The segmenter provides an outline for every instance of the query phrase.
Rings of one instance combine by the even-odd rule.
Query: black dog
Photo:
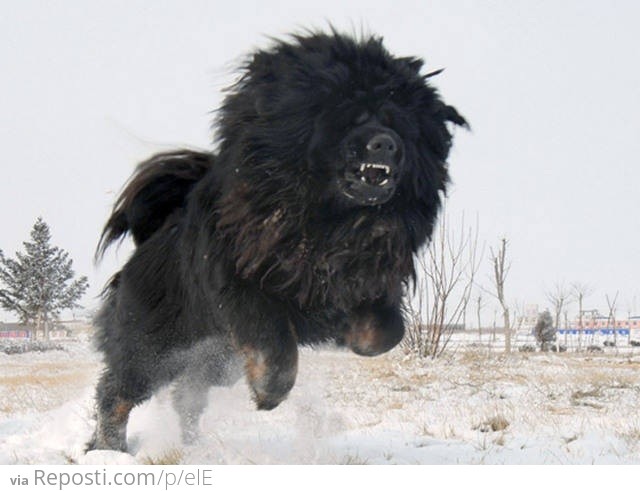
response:
[[[141,165],[122,193],[102,234],[99,255],[114,241],[131,232],[138,249],[106,288],[103,308],[97,319],[99,348],[105,355],[106,369],[97,387],[97,429],[88,449],[126,449],[126,426],[130,410],[176,378],[175,400],[182,417],[184,437],[191,437],[204,405],[207,387],[236,381],[242,367],[259,409],[274,409],[294,386],[298,358],[297,345],[334,340],[361,355],[378,355],[394,347],[403,337],[402,294],[414,272],[413,254],[429,239],[448,178],[446,161],[453,138],[446,124],[467,125],[457,111],[444,103],[427,81],[432,74],[421,75],[421,59],[391,57],[378,38],[355,39],[335,33],[298,36],[253,55],[223,103],[218,122],[219,149],[215,154],[181,151],[157,155]]]

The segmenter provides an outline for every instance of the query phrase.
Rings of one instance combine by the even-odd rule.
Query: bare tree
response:
[[[521,330],[525,320],[524,313],[526,309],[524,302],[520,302],[516,301],[513,305],[511,309],[511,313],[510,318],[511,322],[512,334],[518,334]]]
[[[553,307],[554,317],[554,325],[558,330],[560,327],[560,321],[563,309],[571,300],[571,291],[565,286],[563,282],[557,282],[552,290],[546,291],[546,297]]]
[[[497,309],[494,309],[493,315],[492,328],[492,336],[491,341],[494,342],[496,341],[496,334],[497,314]]]
[[[568,344],[568,335],[569,325],[568,312],[566,308],[565,309],[563,313],[564,317],[564,345],[565,349],[567,348]],[[558,352],[560,347],[559,344],[559,340],[557,337],[556,341],[557,339],[558,347],[557,345],[558,350]]]
[[[482,294],[480,293],[477,298],[476,307],[476,311],[478,326],[479,341],[483,340],[482,339],[482,334],[481,313],[482,307],[484,306],[483,301]]]
[[[447,348],[454,327],[461,322],[468,305],[479,263],[478,248],[478,226],[466,228],[463,215],[458,233],[451,230],[446,213],[442,212],[432,243],[417,259],[417,275],[414,296],[407,304],[410,320],[403,343],[406,349],[425,357],[437,357]]]
[[[574,282],[571,286],[572,292],[574,297],[578,303],[578,350],[580,350],[582,344],[583,322],[583,302],[586,297],[591,294],[593,290],[591,286],[584,283]]]
[[[607,324],[613,326],[614,339],[614,343],[617,348],[617,342],[616,315],[616,305],[618,297],[618,293],[617,291],[613,299],[610,299],[608,294],[605,295],[608,307],[608,319]]]
[[[506,263],[506,258],[507,242],[506,238],[502,238],[500,242],[500,246],[496,254],[491,248],[491,259],[493,266],[495,293],[494,295],[499,302],[502,309],[505,339],[505,351],[507,354],[511,353],[511,332],[510,313],[508,304],[505,298],[505,283],[511,265]]]

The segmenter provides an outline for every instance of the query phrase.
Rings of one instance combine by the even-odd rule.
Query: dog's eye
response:
[[[390,126],[392,120],[388,110],[382,110],[379,115],[379,119],[380,123],[384,126]]]

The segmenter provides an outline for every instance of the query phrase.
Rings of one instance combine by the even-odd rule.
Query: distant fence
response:
[[[551,345],[572,351],[584,351],[598,347],[609,353],[640,353],[640,343],[635,337],[638,333],[636,329],[632,332],[628,329],[590,329],[576,330],[557,330],[557,341]],[[504,352],[505,338],[502,330],[496,333],[486,330],[479,334],[477,330],[468,330],[453,332],[448,342],[447,350],[452,351],[470,349],[485,349],[492,352]],[[533,333],[516,332],[512,336],[511,345],[514,352],[525,347],[533,347],[538,348],[538,344]]]
[[[604,328],[599,329],[559,329],[557,332],[558,335],[580,335],[581,332],[584,335],[611,335],[630,336],[630,329],[622,329]]]

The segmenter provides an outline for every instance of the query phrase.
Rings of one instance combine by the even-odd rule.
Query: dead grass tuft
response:
[[[392,391],[397,392],[411,392],[415,390],[414,387],[407,385],[402,385],[400,386],[396,386],[391,388]]]
[[[9,389],[20,387],[26,385],[41,386],[53,388],[61,386],[67,386],[74,383],[81,382],[85,377],[80,373],[73,373],[49,374],[40,372],[38,373],[29,373],[5,376],[0,376],[0,385],[7,387]]]
[[[175,448],[168,450],[161,454],[157,456],[146,456],[142,461],[143,464],[148,465],[180,465],[183,457],[183,453],[182,450]]]
[[[65,452],[63,455],[67,464],[71,465],[75,465],[78,463],[76,459],[72,456],[69,454]]]
[[[598,399],[602,397],[603,393],[601,387],[597,387],[589,390],[578,390],[573,392],[570,397],[571,404],[575,406],[580,406],[589,407],[595,409],[601,409],[604,407],[601,403],[593,402],[593,399]]]
[[[401,401],[392,401],[387,407],[392,410],[402,410],[404,407],[404,403]]]
[[[500,415],[496,415],[479,424],[474,426],[473,429],[484,433],[489,432],[494,432],[503,431],[507,429],[510,424],[504,416]]]
[[[593,389],[584,391],[582,390],[578,390],[572,393],[571,398],[573,399],[596,398],[602,397],[601,387],[598,387]]]
[[[630,446],[636,447],[640,446],[640,420],[635,419],[629,423],[629,425],[623,428],[616,431],[616,435],[620,438],[627,442]]]
[[[493,443],[499,446],[504,446],[506,442],[505,436],[504,432],[502,433],[500,433],[498,437],[495,439],[494,439]]]
[[[456,353],[455,359],[451,362],[457,363],[481,365],[485,365],[488,363],[494,363],[499,362],[499,355],[494,354],[485,349],[479,348],[470,348]]]
[[[343,460],[340,463],[340,465],[368,465],[368,460],[366,459],[361,458],[360,456],[356,454],[357,455],[349,455],[345,456]]]

